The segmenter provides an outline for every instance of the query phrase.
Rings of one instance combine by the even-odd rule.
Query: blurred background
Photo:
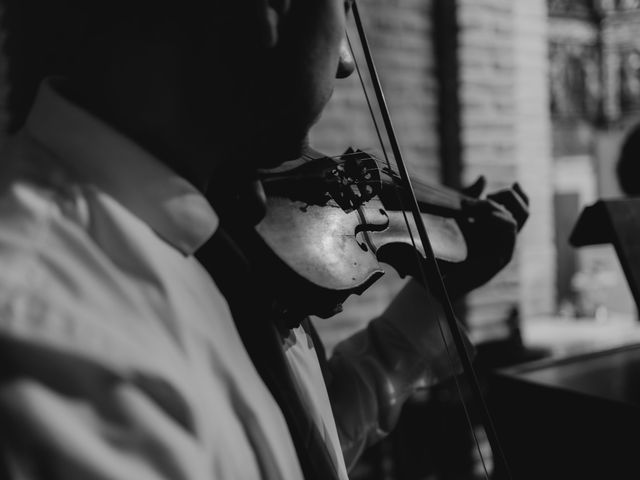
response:
[[[625,136],[640,122],[640,0],[358,0],[397,133],[414,179],[460,188],[471,184],[480,174],[486,176],[489,191],[518,182],[530,197],[531,216],[522,232],[514,261],[494,279],[454,306],[478,348],[478,362],[488,370],[536,360],[581,354],[638,342],[640,335],[637,310],[612,245],[573,249],[567,240],[582,209],[599,199],[622,197],[614,169]],[[483,468],[469,435],[459,435],[457,420],[447,421],[437,437],[428,434],[432,426],[448,416],[455,396],[447,387],[417,396],[408,405],[395,435],[367,453],[353,473],[352,479],[431,479],[483,477]],[[358,76],[354,75],[339,82],[329,107],[312,133],[312,145],[324,153],[338,155],[351,146],[375,152],[380,149]],[[346,302],[344,312],[328,320],[314,319],[329,352],[335,344],[381,312],[404,282],[390,270],[372,289]],[[0,58],[0,100],[5,99],[9,88],[5,58]],[[7,128],[6,108],[0,108],[0,132]],[[480,451],[492,455],[479,428]],[[355,52],[360,53],[354,29],[350,29]]]

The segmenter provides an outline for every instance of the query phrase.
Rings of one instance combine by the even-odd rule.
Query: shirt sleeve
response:
[[[343,452],[348,468],[352,467],[365,448],[389,433],[396,423],[404,402],[419,388],[425,388],[463,371],[440,306],[419,283],[410,280],[381,316],[371,321],[365,329],[358,332],[337,345],[326,367],[327,386]],[[461,326],[459,326],[468,353],[473,353],[473,348]]]
[[[124,373],[111,368],[100,362],[49,344],[40,336],[23,331],[18,336],[0,324],[0,444],[3,466],[12,480],[79,479],[121,480],[199,479],[208,478],[205,458],[193,434],[189,411],[179,393],[162,379],[135,371]]]

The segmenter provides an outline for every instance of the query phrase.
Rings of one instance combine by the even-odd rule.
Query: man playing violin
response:
[[[422,287],[411,281],[381,317],[337,348],[323,377],[316,352],[303,325],[291,327],[281,338],[281,355],[260,345],[274,342],[246,326],[255,321],[256,331],[269,334],[268,319],[250,318],[254,305],[239,306],[237,286],[224,284],[234,271],[232,253],[238,253],[237,272],[243,268],[243,251],[237,252],[232,239],[221,249],[232,270],[216,271],[216,263],[202,266],[193,255],[214,243],[221,220],[206,198],[219,198],[212,190],[225,183],[237,190],[256,191],[252,222],[260,220],[260,192],[255,172],[298,157],[308,132],[329,99],[336,79],[351,74],[352,62],[343,38],[348,5],[341,0],[250,0],[243,2],[190,2],[186,5],[163,1],[4,0],[11,92],[8,100],[14,132],[2,151],[0,205],[0,411],[3,478],[269,479],[344,478],[363,447],[390,431],[402,403],[418,385],[430,384],[452,373],[441,342],[432,341],[437,328],[415,305],[432,305]],[[493,227],[491,238],[484,238],[478,227],[474,253],[447,282],[459,295],[487,281],[510,260],[517,231],[527,217],[527,199],[517,187],[490,196],[476,206],[476,224]],[[280,370],[251,363],[259,359],[284,360]],[[291,377],[282,386],[278,372]],[[250,291],[243,303],[252,304]]]

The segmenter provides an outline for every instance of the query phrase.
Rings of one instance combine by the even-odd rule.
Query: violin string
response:
[[[463,199],[468,200],[474,200],[474,198],[466,195],[451,188],[438,185],[416,179],[413,179],[413,184],[431,191],[442,198],[447,198],[453,201],[458,201]],[[389,172],[383,170],[390,167],[384,162],[375,158],[375,157],[363,150],[362,151],[347,153],[342,155],[330,156],[326,157],[335,161],[339,164],[348,162],[350,158],[366,153],[377,165],[382,166],[382,170],[378,170],[382,173],[389,176],[398,176],[397,172],[391,168]],[[306,156],[303,154],[304,158],[312,159],[310,156]]]
[[[439,206],[459,209],[462,196],[453,191],[451,193],[444,191],[439,187],[431,185],[427,183],[415,182],[422,187],[424,193],[428,196],[430,201],[439,202]],[[366,167],[359,172],[366,175],[367,173],[384,174],[389,175],[388,173],[377,168]],[[370,180],[358,181],[355,183],[359,186],[366,185],[379,185],[381,180]],[[304,180],[305,178],[312,179],[316,178],[313,173],[299,173],[294,177],[300,180]],[[394,188],[402,190],[406,189],[403,185],[394,183]]]
[[[434,200],[439,199],[444,205],[441,206],[460,207],[461,200],[474,200],[455,190],[445,187],[414,179],[414,185],[418,186]],[[362,156],[363,153],[368,155],[369,159],[383,168],[372,168],[366,167],[361,173],[377,172],[383,175],[394,177],[394,181],[400,178],[395,170],[387,170],[388,166],[385,163],[363,149],[359,149],[359,151],[346,153],[341,155],[325,156],[339,164],[347,163],[352,157]],[[300,158],[311,161],[318,158],[307,153],[303,153]],[[374,181],[366,181],[364,182],[358,182],[359,185],[378,184]],[[404,186],[396,183],[396,187],[402,190]]]
[[[451,200],[449,201],[460,203],[461,200],[472,200],[472,197],[468,197],[455,191],[451,191],[443,190],[439,187],[426,182],[422,182],[416,181],[415,184],[420,187],[423,191],[427,193],[432,197],[436,197]],[[397,187],[401,189],[405,189],[405,186],[396,184]],[[386,174],[386,171],[381,173]]]
[[[450,192],[441,190],[439,186],[435,186],[428,183],[416,181],[415,183],[423,193],[427,195],[430,199],[434,200],[438,199],[443,202],[451,206],[455,206],[459,208],[464,200],[471,202],[477,199],[470,197],[458,193],[454,191]],[[358,185],[375,185],[379,184],[379,181],[373,180],[366,180],[357,182]],[[405,185],[395,184],[395,188],[402,190],[406,189]],[[374,169],[365,169],[364,172],[380,172],[380,170]],[[381,172],[384,174],[387,172]]]
[[[476,200],[472,198],[453,190],[450,191],[444,190],[440,186],[436,186],[426,182],[414,181],[414,184],[432,199],[439,199],[452,205],[460,206],[463,200],[471,201]],[[387,172],[381,171],[378,169],[365,169],[363,173],[370,172],[379,172],[384,175],[393,176]],[[358,184],[377,184],[378,182],[371,180],[362,182],[358,182]],[[402,185],[394,185],[403,191],[406,187]]]
[[[428,199],[436,204],[433,206],[448,207],[457,210],[461,209],[461,203],[459,197],[452,197],[441,194],[435,190],[428,193]],[[357,185],[377,185],[380,183],[375,181],[369,180],[370,181],[357,182]],[[398,185],[393,187],[404,191],[405,187]]]
[[[424,190],[429,191],[431,195],[447,199],[453,202],[460,202],[460,200],[471,200],[471,198],[453,189],[437,185],[424,181],[413,179],[413,184]],[[381,174],[397,178],[397,174],[394,170],[390,173],[383,170]],[[400,188],[405,188],[404,186],[400,185]]]

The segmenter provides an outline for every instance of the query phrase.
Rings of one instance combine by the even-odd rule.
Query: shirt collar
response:
[[[158,235],[186,255],[192,254],[212,236],[218,225],[218,217],[203,195],[192,185],[135,143],[88,112],[63,97],[54,87],[52,80],[45,80],[41,85],[32,109],[24,126],[29,134],[57,157],[59,161],[85,181],[92,183],[113,197],[152,228]]]

